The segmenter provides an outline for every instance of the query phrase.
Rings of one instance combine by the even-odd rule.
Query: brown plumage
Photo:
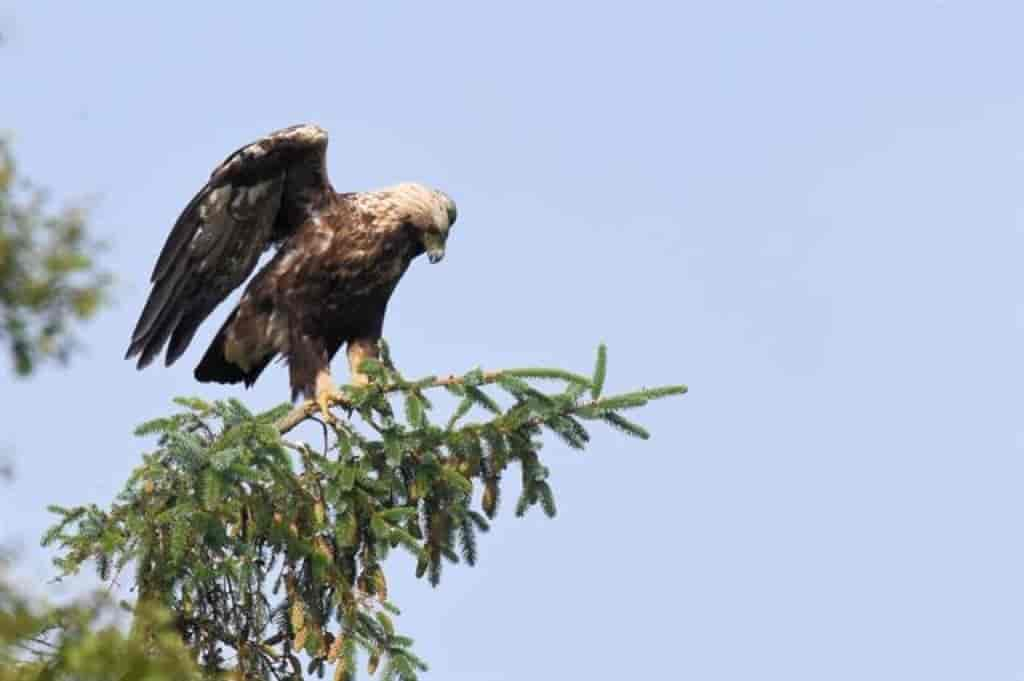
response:
[[[376,192],[336,193],[328,182],[325,164],[327,133],[315,125],[300,125],[280,130],[236,151],[214,170],[209,181],[184,209],[159,255],[152,277],[153,288],[132,336],[126,359],[138,355],[138,369],[146,367],[167,343],[166,364],[170,365],[184,353],[198,328],[220,302],[252,273],[261,254],[271,246],[279,246],[272,260],[255,275],[195,370],[197,381],[253,384],[273,357],[282,355],[289,365],[292,395],[322,398],[334,388],[329,377],[329,362],[346,343],[354,381],[363,379],[356,371],[362,358],[375,356],[390,295],[412,260],[426,251],[432,263],[442,259],[448,232],[456,217],[455,203],[443,193],[417,184],[403,184]]]

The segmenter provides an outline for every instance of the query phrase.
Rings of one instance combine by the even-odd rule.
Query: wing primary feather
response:
[[[181,258],[173,272],[167,274],[157,282],[145,305],[142,313],[131,338],[133,347],[140,341],[144,341],[150,334],[155,324],[163,318],[165,309],[186,279],[185,272],[186,260]],[[126,359],[135,354],[130,347]]]
[[[177,324],[170,338],[165,362],[165,366],[170,366],[184,353],[194,336],[200,325],[212,311],[212,308],[202,308],[185,314]]]
[[[166,274],[178,255],[185,246],[190,243],[199,224],[199,216],[195,214],[200,203],[208,194],[211,186],[207,185],[195,195],[180,215],[161,251],[151,277],[151,282],[155,282]]]
[[[159,325],[155,328],[143,347],[137,365],[137,369],[141,370],[148,366],[160,352],[164,344],[183,315],[185,311],[180,307],[175,307],[173,313],[164,318]]]
[[[138,368],[148,365],[170,339],[166,359],[168,366],[183,354],[204,319],[253,272],[261,254],[277,241],[288,237],[324,200],[324,194],[334,193],[326,178],[324,159],[327,133],[317,126],[300,125],[276,131],[232,153],[211,173],[209,181],[194,195],[177,219],[157,259],[151,278],[153,287],[131,337],[126,359],[139,355]]]

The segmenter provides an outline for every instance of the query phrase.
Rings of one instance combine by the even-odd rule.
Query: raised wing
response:
[[[224,298],[250,275],[262,253],[294,232],[303,221],[329,201],[332,193],[325,171],[326,131],[314,125],[297,125],[272,133],[234,152],[212,172],[210,179],[181,213],[159,256],[151,278],[153,287],[130,341],[126,359],[139,355],[138,368],[145,368],[169,341],[165,364],[170,365],[185,351],[200,324]]]

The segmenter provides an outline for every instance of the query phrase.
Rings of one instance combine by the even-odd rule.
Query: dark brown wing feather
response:
[[[133,333],[125,359],[139,355],[138,368],[145,368],[169,341],[165,364],[171,365],[184,352],[201,323],[228,294],[245,281],[266,249],[292,234],[309,214],[329,199],[332,192],[325,171],[326,132],[314,125],[297,125],[273,133],[232,153],[212,174],[209,181],[183,210],[163,248],[152,273],[152,290]]]

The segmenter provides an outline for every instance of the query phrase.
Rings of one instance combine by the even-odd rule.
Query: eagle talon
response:
[[[329,393],[325,393],[317,396],[316,403],[319,409],[321,416],[325,422],[332,425],[337,423],[337,419],[330,410],[330,406],[334,401],[333,399],[335,396]]]
[[[325,370],[318,373],[316,378],[315,393],[315,401],[324,420],[331,425],[337,423],[337,418],[330,412],[330,407],[343,402],[343,396],[337,388],[328,372]]]

